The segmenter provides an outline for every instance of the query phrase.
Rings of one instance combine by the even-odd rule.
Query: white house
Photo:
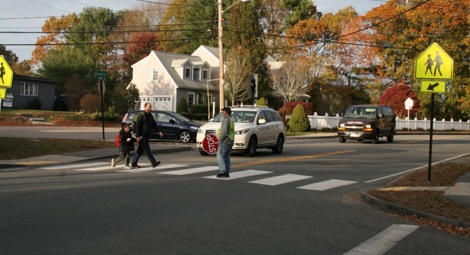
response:
[[[218,53],[216,56],[217,49],[205,46],[201,46],[191,55],[168,53],[157,51],[153,51],[146,57],[132,65],[133,72],[133,76],[130,84],[135,84],[140,93],[141,109],[146,102],[151,102],[154,108],[162,110],[176,111],[177,104],[182,98],[186,98],[189,107],[195,104],[202,104],[212,97],[218,97],[218,83],[210,82],[212,76],[218,77],[218,70],[215,74],[214,70],[218,69]],[[208,89],[210,95],[208,99]]]
[[[177,106],[181,99],[185,98],[189,107],[196,104],[206,104],[214,100],[218,103],[219,91],[219,59],[218,48],[206,46],[201,46],[191,55],[168,53],[157,51],[153,51],[146,57],[132,65],[133,72],[133,76],[129,85],[134,84],[139,91],[141,103],[140,108],[143,109],[143,105],[147,102],[151,102],[155,109],[163,110],[176,111]],[[266,60],[271,69],[279,68],[280,62],[275,61],[272,57],[267,57]]]

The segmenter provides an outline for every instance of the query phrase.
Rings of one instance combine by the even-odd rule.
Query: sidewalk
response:
[[[56,164],[63,164],[93,159],[110,159],[114,157],[118,156],[119,152],[117,148],[106,148],[104,149],[95,149],[83,151],[71,152],[62,154],[52,155],[48,155],[36,157],[14,160],[0,160],[0,170],[8,168],[13,168],[23,166],[34,166]],[[191,150],[191,145],[179,145],[160,143],[155,143],[151,142],[150,145],[152,152],[156,154],[169,153]]]

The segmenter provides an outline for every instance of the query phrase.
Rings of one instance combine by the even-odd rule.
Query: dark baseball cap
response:
[[[221,109],[221,111],[225,111],[229,114],[231,114],[231,108],[229,107],[225,107]]]

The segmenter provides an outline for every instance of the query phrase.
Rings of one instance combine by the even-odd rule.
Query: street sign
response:
[[[108,77],[108,73],[105,71],[95,71],[95,75],[94,73],[95,78],[106,78]]]
[[[0,87],[0,99],[5,99],[6,97],[6,88],[4,88]]]
[[[414,75],[415,79],[440,80],[449,80],[453,78],[453,67],[454,61],[437,43],[433,43],[423,52],[416,58],[414,65]]]
[[[446,89],[446,82],[444,81],[421,81],[421,90],[422,92],[435,93],[444,93]]]
[[[98,91],[101,96],[104,96],[104,94],[106,90],[105,82],[101,77],[98,82]]]
[[[407,110],[411,110],[413,108],[414,102],[411,98],[408,97],[405,101],[405,109]]]
[[[209,154],[213,154],[217,153],[218,147],[218,140],[216,135],[214,134],[210,134],[206,135],[202,142],[203,148],[204,151]]]
[[[0,55],[0,87],[9,88],[11,88],[13,81],[13,71],[3,56],[4,55]]]

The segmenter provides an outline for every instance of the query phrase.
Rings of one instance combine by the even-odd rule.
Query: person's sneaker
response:
[[[127,165],[123,167],[125,168],[123,169],[128,170],[132,168],[128,165]]]
[[[132,168],[141,168],[141,166],[137,164],[136,165],[132,165]]]
[[[151,166],[154,168],[157,167],[160,163],[161,165],[161,161],[156,161],[156,164]]]
[[[111,162],[111,166],[114,168],[116,164],[116,163],[115,159],[112,159]]]
[[[230,177],[228,172],[226,172],[222,173],[217,174],[217,176],[215,177],[222,178],[226,178]]]

